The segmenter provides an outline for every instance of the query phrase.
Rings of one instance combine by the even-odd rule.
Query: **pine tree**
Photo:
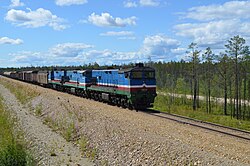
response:
[[[239,65],[240,59],[245,53],[247,48],[245,45],[245,39],[238,35],[236,36],[235,36],[229,40],[228,39],[228,44],[225,45],[226,49],[227,48],[226,52],[231,56],[234,61],[234,65],[235,81],[235,99],[236,101],[235,106],[236,116],[238,120],[240,117],[241,108],[240,92],[240,74]]]
[[[193,84],[192,82],[193,88],[192,86],[193,92],[193,110],[196,110],[197,108],[198,99],[197,98],[198,82],[198,66],[200,61],[199,57],[200,51],[197,50],[197,44],[195,43],[191,43],[189,46],[190,51],[189,53],[190,59],[191,57],[192,69],[192,80]]]

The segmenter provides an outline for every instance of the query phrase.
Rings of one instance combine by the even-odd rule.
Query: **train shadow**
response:
[[[141,112],[150,113],[160,113],[160,111],[148,108],[149,109],[140,110]]]

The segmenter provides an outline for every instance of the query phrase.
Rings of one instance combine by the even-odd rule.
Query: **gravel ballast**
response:
[[[55,132],[52,131],[47,125],[43,124],[42,120],[30,114],[16,99],[14,95],[9,92],[9,90],[0,85],[0,93],[5,100],[5,105],[7,105],[9,110],[13,111],[16,116],[18,120],[18,125],[24,133],[24,139],[28,144],[34,158],[38,163],[36,164],[45,166],[52,165],[58,166],[61,165],[90,165],[88,166],[95,165],[87,159],[82,156],[80,150],[75,146],[72,143],[68,142],[61,136]]]
[[[92,156],[96,165],[250,165],[250,142],[191,126],[155,117],[139,112],[132,111],[82,98],[68,94],[13,80],[10,80],[31,88],[39,92],[39,96],[35,98],[23,108],[19,103],[15,102],[15,97],[6,89],[0,85],[0,92],[5,99],[7,104],[20,115],[20,119],[24,119],[23,124],[24,128],[34,128],[28,137],[37,140],[38,144],[34,144],[35,148],[43,147],[44,140],[59,140],[63,134],[62,125],[66,126],[73,124],[75,135],[70,140],[74,142],[82,137],[87,138],[88,142],[88,147],[92,149]],[[49,120],[55,125],[58,127],[53,131],[42,123]],[[33,114],[38,105],[41,105],[41,115],[36,118]],[[64,140],[66,144],[70,144],[79,151],[79,149]],[[40,137],[41,132],[46,135]],[[48,153],[46,151],[40,153]]]

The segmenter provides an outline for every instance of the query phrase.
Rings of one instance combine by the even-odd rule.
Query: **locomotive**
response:
[[[122,69],[115,69],[93,70],[88,69],[86,70],[62,70],[40,71],[30,71],[8,72],[2,73],[6,76],[24,81],[33,83],[52,88],[58,90],[63,91],[99,101],[108,103],[126,108],[137,109],[144,109],[153,106],[154,100],[156,96],[156,87],[155,70],[150,67],[146,67],[141,63],[132,68]]]

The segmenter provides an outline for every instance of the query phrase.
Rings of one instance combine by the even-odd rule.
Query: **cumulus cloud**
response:
[[[124,7],[128,8],[132,8],[140,6],[145,7],[155,7],[160,5],[160,2],[157,0],[139,0],[138,2],[129,0],[128,1],[124,1],[123,3]]]
[[[189,37],[194,40],[194,42],[200,44],[198,45],[203,46],[207,47],[210,46],[214,48],[223,47],[224,42],[234,35],[236,34],[245,33],[244,28],[245,26],[250,28],[250,24],[249,23],[243,24],[239,22],[241,21],[233,20],[220,20],[222,21],[218,21],[206,23],[193,23],[181,24],[174,26],[177,31],[177,35],[185,37]]]
[[[12,9],[8,11],[4,19],[12,23],[17,26],[22,26],[28,28],[34,28],[46,26],[50,26],[51,27],[55,30],[62,30],[68,27],[62,23],[65,21],[61,18],[55,15],[54,15],[48,10],[41,8],[38,9],[34,11],[33,11],[29,9],[29,11],[18,10]]]
[[[100,64],[118,64],[132,62],[137,62],[141,60],[142,60],[142,58],[140,54],[137,53],[139,52],[117,52],[106,49],[104,50],[92,50],[85,52],[84,52],[75,58],[77,61],[81,61],[83,63],[87,63],[85,62],[91,63],[96,62]]]
[[[22,1],[21,3],[20,0],[11,0],[10,8],[21,7],[25,5]]]
[[[246,39],[250,39],[250,22],[249,24],[250,12],[249,8],[250,6],[250,1],[232,1],[219,5],[215,5],[201,6],[190,8],[186,13],[186,18],[196,20],[191,23],[177,24],[174,28],[177,35],[187,38],[189,38],[196,43],[201,47],[210,47],[214,49],[223,49],[226,42],[231,37],[236,35],[240,35]]]
[[[64,65],[71,65],[73,62],[72,58],[70,57],[60,57],[60,58],[52,56],[49,52],[38,52],[26,51],[22,51],[20,52],[9,54],[10,57],[13,57],[10,61],[9,63],[12,63],[12,66],[20,67],[21,66],[42,66],[59,65],[57,66]],[[72,61],[68,61],[68,60],[72,60]]]
[[[55,0],[56,5],[61,6],[65,6],[76,5],[80,5],[84,4],[88,2],[87,0]]]
[[[162,34],[157,34],[159,35],[148,36],[144,39],[142,47],[134,51],[121,52],[119,51],[113,51],[108,49],[100,50],[92,49],[94,46],[82,43],[66,43],[58,44],[52,47],[46,52],[21,52],[11,55],[15,63],[21,66],[30,65],[30,64],[35,65],[79,65],[97,62],[97,63],[102,65],[107,64],[119,64],[132,62],[134,63],[148,60],[148,56],[152,58],[152,60],[159,61],[180,60],[177,58],[182,58],[186,50],[185,48],[181,48],[178,40],[170,38]]]
[[[156,0],[140,0],[139,2],[141,6],[158,6],[160,3]]]
[[[138,6],[136,2],[128,1],[124,1],[123,3],[124,7],[129,8],[137,7]]]
[[[134,36],[134,32],[130,31],[107,31],[109,32],[101,33],[100,36],[115,36],[119,38],[117,39],[124,40],[134,40],[137,38]]]
[[[202,21],[208,21],[218,19],[233,19],[238,18],[236,19],[242,18],[246,18],[244,19],[250,18],[250,1],[229,1],[231,2],[227,2],[221,5],[214,5],[202,6],[190,8],[188,12],[186,13],[186,17],[189,18]]]
[[[136,37],[134,36],[122,36],[124,37],[120,37],[117,39],[122,40],[136,40]]]
[[[11,56],[13,56],[15,57],[11,60],[17,63],[21,63],[24,64],[29,65],[33,63],[42,63],[44,60],[44,55],[40,52],[39,52],[24,51],[16,53],[12,54],[8,54]]]
[[[7,44],[18,45],[23,44],[23,40],[19,39],[13,39],[6,37],[0,37],[0,44]]]
[[[109,31],[105,33],[102,33],[99,35],[104,36],[130,36],[134,35],[134,32],[128,31]]]
[[[117,17],[115,18],[108,13],[103,13],[100,15],[98,15],[94,13],[93,13],[88,17],[88,21],[93,24],[97,26],[106,27],[124,27],[130,25],[136,25],[136,19],[138,19],[134,16],[127,18],[121,19],[123,18]]]
[[[89,48],[93,48],[93,46],[92,45],[88,45],[83,43],[64,43],[62,44],[58,44],[50,49],[49,51],[53,56],[62,57],[74,57],[78,55],[86,49]]]
[[[178,48],[180,46],[180,42],[178,40],[169,38],[167,36],[160,34],[159,35],[149,36],[145,38],[143,42],[143,46],[141,50],[140,49],[141,54],[142,54],[155,58],[155,60],[159,59],[164,60],[174,59],[175,57],[174,53],[176,53],[173,50]]]
[[[145,58],[137,52],[117,52],[106,49],[104,50],[90,50],[82,52],[81,52],[76,56],[71,56],[73,57],[63,55],[55,57],[50,51],[48,52],[35,52],[25,51],[12,54],[8,55],[13,57],[11,61],[14,62],[15,66],[28,66],[33,65],[37,66],[46,65],[80,65],[97,62],[99,64],[119,64],[133,62],[138,62],[144,60],[145,60]]]
[[[58,44],[54,46],[48,50],[44,52],[20,51],[22,52],[20,52],[9,54],[9,56],[13,57],[11,61],[15,63],[15,66],[25,66],[34,65],[38,66],[45,65],[74,65],[74,64],[78,65],[83,64],[81,60],[81,62],[76,61],[78,56],[83,55],[85,50],[89,48],[93,48],[93,46],[87,44],[81,43],[61,43],[63,44]]]

